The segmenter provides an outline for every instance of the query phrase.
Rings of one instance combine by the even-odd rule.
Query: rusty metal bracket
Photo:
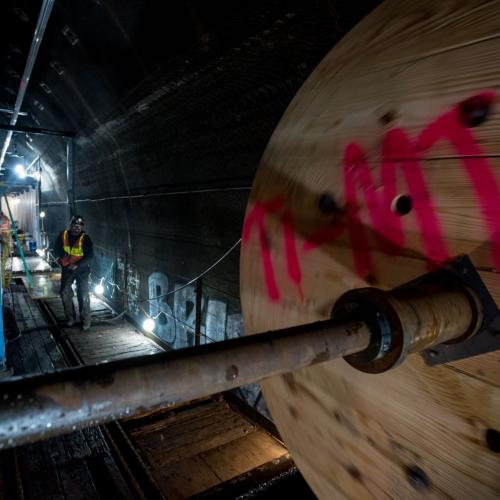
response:
[[[441,273],[441,278],[456,279],[474,291],[480,301],[483,308],[484,321],[478,332],[471,338],[458,343],[448,344],[441,344],[425,350],[421,354],[427,364],[431,366],[441,364],[495,351],[500,349],[500,310],[468,257],[464,255],[459,257],[436,273]]]

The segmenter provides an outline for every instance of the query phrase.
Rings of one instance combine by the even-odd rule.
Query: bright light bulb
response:
[[[144,320],[143,325],[143,329],[148,332],[152,332],[155,327],[155,322],[152,318],[148,318]]]
[[[19,178],[24,178],[26,177],[26,173],[24,165],[20,164],[17,164],[15,167],[15,171]]]
[[[41,219],[45,218],[46,214],[44,211],[41,211],[39,215]]]
[[[103,285],[99,283],[99,284],[96,285],[94,291],[96,295],[103,295],[104,291],[104,289]]]

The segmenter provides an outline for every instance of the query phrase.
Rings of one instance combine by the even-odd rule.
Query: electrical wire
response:
[[[106,323],[111,323],[120,319],[131,309],[131,305],[136,305],[147,318],[155,320],[162,314],[173,319],[175,328],[177,328],[177,323],[181,323],[184,327],[186,331],[192,335],[196,335],[192,326],[186,323],[175,316],[163,310],[159,310],[158,314],[152,315],[146,311],[142,304],[155,301],[170,296],[191,285],[200,279],[212,270],[230,254],[241,242],[241,237],[217,260],[200,274],[183,285],[169,292],[153,297],[147,299],[139,300],[135,298],[127,291],[123,289],[117,284],[103,277],[97,283],[90,278],[90,282],[93,286],[102,285],[103,281],[113,288],[112,295],[116,289],[120,293],[127,296],[129,304],[124,310],[112,318],[102,319],[100,321]],[[47,256],[50,264],[57,261],[48,249]],[[205,333],[200,333],[200,335],[212,342],[217,342],[212,338]]]
[[[241,242],[241,237],[230,249],[215,262],[208,268],[199,275],[189,281],[183,285],[171,291],[161,295],[147,299],[141,300],[140,303],[148,302],[169,296],[170,295],[174,294],[192,284],[196,282],[196,281],[204,276],[214,268],[230,254]]]
[[[169,292],[153,297],[147,299],[137,300],[132,298],[133,302],[137,304],[151,302],[163,298],[170,296],[191,285],[204,276],[217,266],[221,262],[241,243],[241,237],[225,253],[210,266],[200,274],[183,285]],[[121,289],[117,284],[112,282],[105,278],[103,278],[109,285],[117,289],[120,293],[124,294],[127,293],[129,299],[131,295]],[[149,314],[148,317],[152,317]]]

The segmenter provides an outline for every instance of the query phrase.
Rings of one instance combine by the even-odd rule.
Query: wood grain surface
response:
[[[500,7],[499,1],[430,1],[388,0],[360,23],[322,61],[293,100],[272,137],[255,179],[243,226],[241,260],[241,295],[247,335],[328,318],[337,298],[350,289],[367,286],[389,289],[411,280],[463,253],[469,255],[495,300],[500,304]],[[320,498],[500,498],[500,375],[500,356],[497,352],[442,366],[428,368],[417,354],[410,357],[403,366],[381,375],[360,374],[341,359],[263,382],[264,395],[275,421],[299,468]],[[394,213],[395,198],[401,195],[411,199],[409,214]]]

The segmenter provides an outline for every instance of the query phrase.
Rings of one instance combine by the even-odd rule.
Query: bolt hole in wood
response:
[[[408,481],[413,488],[419,491],[427,490],[430,486],[430,481],[427,475],[420,467],[414,465],[412,466],[406,466],[406,473]]]
[[[329,193],[325,193],[320,196],[318,206],[320,211],[324,214],[329,215],[340,211],[338,206],[333,195]]]
[[[396,196],[393,200],[391,204],[391,211],[396,214],[401,216],[406,215],[412,210],[413,205],[412,198],[408,195],[403,194]]]
[[[462,102],[459,106],[460,113],[464,124],[468,127],[476,127],[480,125],[489,117],[491,106],[491,101],[487,99],[482,95],[476,95]]]
[[[492,452],[496,453],[500,453],[500,432],[494,429],[487,429],[485,435],[486,443],[488,447]]]
[[[388,125],[392,123],[396,118],[396,113],[393,111],[388,111],[381,116],[379,120],[382,125]]]

